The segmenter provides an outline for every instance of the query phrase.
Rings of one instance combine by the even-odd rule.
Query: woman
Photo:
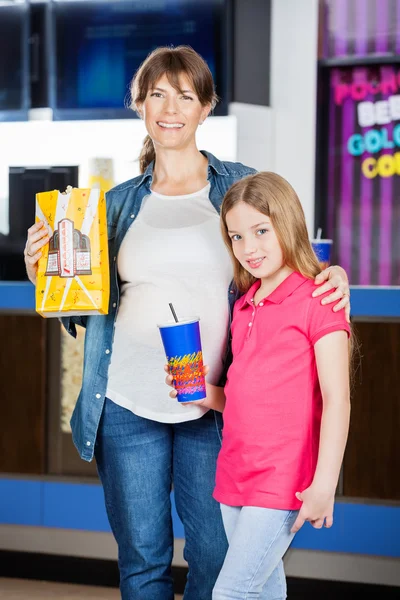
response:
[[[212,498],[217,454],[220,448],[222,420],[220,414],[204,406],[182,405],[170,399],[164,381],[164,355],[156,324],[170,318],[169,303],[173,304],[179,316],[200,315],[205,360],[210,367],[208,379],[213,384],[222,383],[226,369],[229,308],[238,296],[231,282],[232,266],[220,235],[219,212],[224,194],[234,182],[256,171],[239,163],[223,163],[209,153],[197,150],[195,136],[198,125],[203,123],[217,101],[211,72],[202,58],[189,47],[157,48],[142,64],[132,83],[132,107],[144,121],[148,132],[140,158],[141,175],[116,187],[107,194],[107,202],[111,287],[109,314],[105,316],[63,318],[63,325],[76,337],[76,323],[86,327],[83,385],[71,421],[74,442],[82,458],[89,461],[95,456],[104,492],[108,517],[119,548],[120,587],[123,600],[173,600],[171,569],[173,538],[170,508],[170,489],[173,480],[176,507],[185,529],[185,558],[190,566],[184,600],[208,600],[228,549],[218,504]],[[346,273],[338,266],[319,274],[316,283],[324,282],[318,293],[337,288],[328,298],[331,303],[340,299],[335,311],[349,305]],[[25,257],[29,279],[35,283],[37,263],[48,234],[39,223],[29,229]]]

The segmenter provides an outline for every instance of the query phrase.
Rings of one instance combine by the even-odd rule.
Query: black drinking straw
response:
[[[176,313],[172,304],[173,303],[169,303],[169,307],[170,307],[172,313],[176,323],[177,321],[178,323],[178,319]]]

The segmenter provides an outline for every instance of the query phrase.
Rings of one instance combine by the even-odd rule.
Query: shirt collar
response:
[[[154,160],[150,162],[146,169],[144,173],[136,179],[135,180],[134,187],[137,188],[141,187],[144,182],[148,179],[150,179],[150,182],[148,186],[150,190],[153,177],[154,164]]]
[[[298,272],[293,272],[270,294],[262,300],[271,302],[275,304],[280,304],[308,279]],[[259,288],[261,284],[261,280],[257,280],[251,287],[245,295],[240,299],[241,303],[239,309],[246,308],[248,305],[253,306],[253,298],[256,292]]]
[[[222,175],[226,175],[226,169],[223,163],[212,154],[204,150],[199,151],[208,159],[208,179],[211,173],[211,170],[215,171],[217,174]]]
[[[150,178],[151,182],[153,178],[154,162],[154,160],[150,162],[145,171],[142,178],[141,183],[147,179]]]

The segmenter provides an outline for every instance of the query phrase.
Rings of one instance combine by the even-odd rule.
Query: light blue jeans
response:
[[[225,530],[230,545],[222,568],[213,591],[212,600],[283,600],[287,597],[286,590],[286,581],[282,559],[294,536],[290,531],[299,511],[280,510],[256,507],[234,507],[221,504],[221,509]]]

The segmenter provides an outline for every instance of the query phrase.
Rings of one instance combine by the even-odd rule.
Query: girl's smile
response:
[[[262,258],[252,259],[248,259],[247,262],[249,266],[251,269],[255,269],[259,268],[264,260],[265,257],[260,257]]]

